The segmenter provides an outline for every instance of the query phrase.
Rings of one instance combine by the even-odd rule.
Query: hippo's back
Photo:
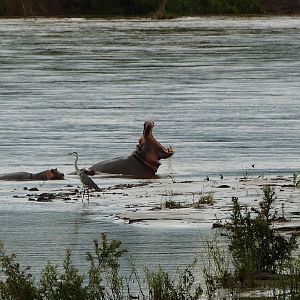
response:
[[[98,163],[90,167],[89,170],[92,170],[98,173],[119,174],[140,177],[149,177],[154,176],[154,175],[151,169],[133,156],[131,155],[127,157],[120,157],[109,160],[106,160]]]
[[[28,180],[32,180],[32,174],[27,172],[12,172],[14,173],[10,173],[0,174],[0,180],[6,180],[17,181]]]

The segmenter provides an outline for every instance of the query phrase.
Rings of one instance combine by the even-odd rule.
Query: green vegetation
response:
[[[38,282],[31,274],[29,268],[22,268],[16,260],[15,254],[7,255],[2,244],[0,244],[0,300],[17,300],[21,299],[36,300],[78,300],[82,299],[91,300],[125,300],[129,299],[154,300],[197,300],[204,292],[211,299],[223,299],[219,291],[226,292],[233,299],[239,299],[239,294],[248,288],[257,288],[262,286],[273,294],[273,299],[300,299],[300,255],[294,259],[292,252],[298,248],[295,236],[284,236],[278,233],[272,224],[273,220],[277,219],[277,212],[272,208],[276,199],[274,187],[263,186],[263,196],[258,208],[243,208],[236,197],[232,198],[233,205],[230,218],[223,227],[222,237],[218,236],[213,241],[208,241],[206,252],[208,259],[203,261],[203,265],[199,266],[204,276],[204,289],[195,279],[197,271],[195,262],[183,271],[177,271],[175,275],[169,274],[160,267],[156,272],[145,268],[142,277],[136,268],[133,259],[129,261],[130,271],[127,277],[120,273],[120,261],[126,252],[121,246],[121,242],[116,240],[109,241],[106,235],[102,234],[100,241],[94,240],[93,245],[93,251],[87,253],[86,257],[89,267],[86,274],[81,274],[71,261],[71,252],[67,251],[61,266],[51,264],[49,261],[42,271]],[[220,245],[221,240],[226,247]]]
[[[209,193],[202,195],[198,201],[194,203],[193,203],[192,207],[195,208],[203,208],[204,205],[212,205],[214,200],[213,195],[212,191],[211,193],[210,191]]]
[[[5,16],[7,13],[7,5],[5,0],[0,0],[0,16]]]
[[[7,255],[2,244],[0,246],[0,300],[49,300],[119,300],[132,299],[133,295],[138,294],[138,299],[147,300],[196,300],[202,292],[202,290],[195,280],[192,270],[193,266],[189,266],[182,272],[178,272],[174,278],[161,268],[157,271],[151,271],[145,268],[145,275],[142,280],[133,263],[131,273],[128,278],[120,275],[120,260],[126,251],[121,248],[121,242],[116,240],[108,241],[107,236],[103,233],[100,241],[94,240],[93,245],[93,251],[87,253],[86,261],[90,264],[87,274],[81,275],[78,269],[72,264],[71,257],[71,252],[67,251],[61,267],[48,262],[42,271],[39,282],[36,282],[31,273],[29,268],[21,268],[20,264],[16,261],[16,254]],[[131,288],[131,283],[138,283],[138,288],[133,291]]]
[[[73,16],[71,15],[81,16],[149,16],[147,17],[156,16],[160,18],[187,15],[222,14],[259,14],[263,13],[263,0],[130,0],[126,1],[122,0],[67,0],[55,0],[51,1],[41,0],[0,0],[0,16],[7,16]]]
[[[108,241],[106,235],[102,234],[101,242],[100,246],[97,240],[94,241],[94,247],[93,252],[88,252],[86,258],[90,265],[88,276],[80,275],[78,269],[71,263],[71,252],[67,250],[62,266],[54,265],[48,262],[42,271],[39,283],[36,283],[33,277],[29,272],[29,268],[22,269],[16,259],[15,254],[11,255],[6,255],[3,245],[0,245],[0,263],[1,267],[5,280],[0,281],[0,300],[16,300],[20,299],[33,300],[42,300],[46,299],[57,300],[81,300],[112,299],[117,300],[125,299],[123,296],[123,283],[120,274],[120,268],[119,259],[126,251],[121,248],[121,242],[116,240]],[[88,284],[84,286],[83,281],[88,277]]]
[[[277,219],[277,211],[273,212],[273,205],[276,198],[274,188],[267,185],[263,187],[263,199],[259,204],[259,208],[242,208],[237,197],[232,197],[233,205],[230,219],[224,226],[226,236],[228,244],[228,248],[226,253],[222,251],[216,242],[210,242],[209,247],[210,263],[208,267],[204,269],[204,273],[207,289],[207,293],[212,296],[220,289],[223,288],[230,290],[231,295],[235,295],[244,288],[263,286],[272,291],[277,296],[273,299],[295,299],[299,296],[300,290],[300,269],[299,261],[300,257],[293,258],[292,252],[298,248],[295,235],[285,236],[278,233],[272,224],[272,221]]]
[[[211,10],[211,12],[221,14],[254,14],[261,13],[263,12],[262,5],[262,1],[258,0],[208,0],[208,6]]]
[[[170,209],[174,209],[181,208],[185,207],[179,202],[177,202],[173,200],[166,200],[165,204],[165,208]]]
[[[266,185],[263,189],[263,199],[259,204],[259,209],[252,208],[250,212],[247,208],[243,214],[237,198],[233,197],[233,208],[230,220],[225,227],[227,231],[229,240],[229,248],[234,260],[234,264],[238,277],[244,280],[248,277],[261,272],[269,272],[275,274],[281,270],[284,264],[291,256],[292,251],[297,248],[295,235],[287,238],[277,233],[275,229],[272,225],[272,220],[276,218],[276,212],[272,213],[272,206],[276,198],[274,188]],[[252,212],[256,216],[252,217]]]
[[[171,276],[161,268],[156,272],[151,272],[146,268],[146,277],[148,285],[149,295],[150,297],[145,299],[158,300],[185,300],[183,299],[192,300],[197,300],[202,293],[203,292],[200,285],[195,284],[195,279],[193,274],[190,269],[192,267],[188,267],[176,278],[171,278]]]
[[[183,15],[192,15],[215,14],[259,14],[263,13],[263,8],[261,0],[169,0],[166,4],[166,14],[174,15],[178,16]]]

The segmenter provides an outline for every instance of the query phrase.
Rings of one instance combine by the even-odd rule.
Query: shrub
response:
[[[29,268],[21,269],[20,265],[16,260],[16,254],[7,255],[4,250],[3,244],[0,244],[0,265],[4,276],[4,280],[0,280],[0,299],[3,300],[47,300],[95,300],[99,299],[104,300],[119,300],[124,299],[122,278],[119,273],[119,260],[125,251],[121,247],[121,242],[116,240],[108,241],[106,235],[102,234],[101,244],[96,239],[94,242],[94,252],[87,252],[87,261],[91,263],[88,273],[89,280],[87,285],[83,284],[85,278],[84,275],[80,275],[79,270],[71,263],[71,251],[67,251],[61,267],[51,264],[49,261],[41,273],[39,285],[35,284],[33,276],[28,272]]]
[[[213,205],[214,198],[213,197],[213,193],[211,192],[209,193],[208,193],[204,195],[202,195],[198,201],[192,204],[192,207],[198,209],[202,208],[206,205]]]
[[[146,269],[146,278],[149,291],[149,300],[197,300],[202,293],[203,292],[200,286],[194,284],[195,280],[194,276],[190,269],[191,266],[185,269],[177,278],[171,279],[169,274],[160,267],[157,272],[152,272]]]
[[[27,299],[29,300],[34,299],[38,299],[38,290],[34,284],[34,280],[32,276],[29,272],[29,268],[22,269],[19,264],[16,260],[16,254],[8,255],[6,253],[3,245],[0,241],[0,263],[2,272],[5,277],[4,281],[0,280],[0,299],[9,299],[16,300]]]
[[[236,272],[240,279],[244,280],[245,278],[260,272],[266,272],[277,273],[287,261],[292,258],[291,252],[297,248],[296,238],[292,235],[289,239],[277,233],[275,229],[272,225],[272,220],[277,214],[272,212],[272,206],[276,198],[274,188],[267,186],[263,186],[263,199],[259,204],[259,209],[252,208],[250,212],[246,207],[244,213],[236,197],[232,197],[233,205],[232,213],[229,221],[225,226],[229,240],[229,249],[232,255]],[[255,214],[254,218],[251,214]]]
[[[42,299],[61,300],[69,300],[74,299],[83,300],[88,299],[87,288],[83,286],[84,276],[80,275],[78,269],[72,264],[71,259],[71,251],[67,250],[62,266],[62,272],[59,271],[59,267],[53,265],[49,262],[42,271],[41,275],[40,284],[40,294]]]
[[[91,299],[110,299],[119,300],[123,299],[123,282],[122,278],[120,274],[120,265],[119,261],[121,257],[127,250],[121,248],[121,241],[113,240],[109,243],[107,239],[107,235],[102,232],[102,237],[100,246],[97,240],[93,240],[94,246],[94,252],[87,252],[87,260],[90,264],[89,275],[88,291]]]

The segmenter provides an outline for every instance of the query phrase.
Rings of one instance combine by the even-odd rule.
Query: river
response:
[[[155,119],[154,134],[163,145],[170,145],[177,151],[171,161],[172,171],[177,180],[203,180],[207,175],[211,178],[240,176],[254,164],[256,174],[291,174],[300,169],[299,151],[300,147],[300,17],[253,17],[249,18],[205,17],[158,21],[141,19],[123,20],[81,19],[0,19],[0,159],[1,173],[16,171],[38,172],[47,168],[57,168],[66,174],[67,182],[47,182],[43,184],[12,182],[0,182],[0,240],[4,241],[7,249],[17,253],[23,263],[32,266],[35,274],[49,259],[59,263],[66,248],[73,249],[75,263],[84,268],[84,253],[91,248],[91,240],[100,237],[100,232],[107,232],[109,238],[120,239],[129,253],[136,256],[139,265],[162,266],[171,269],[189,264],[204,245],[205,237],[211,234],[211,228],[185,225],[141,226],[127,224],[114,220],[98,200],[92,200],[89,207],[79,202],[71,203],[57,201],[46,203],[35,203],[13,195],[25,193],[22,188],[36,186],[43,190],[64,188],[67,183],[77,183],[76,178],[68,177],[73,168],[73,160],[65,154],[75,150],[80,154],[79,165],[87,167],[99,161],[131,153],[142,133],[144,120]],[[123,178],[96,179],[99,186],[104,187],[131,181]],[[169,164],[163,161],[157,181],[168,182]]]

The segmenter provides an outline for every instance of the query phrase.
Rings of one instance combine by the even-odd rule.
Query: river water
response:
[[[201,180],[207,176],[216,177],[221,173],[225,176],[239,176],[254,163],[257,174],[289,174],[300,169],[299,151],[300,147],[300,17],[231,18],[224,17],[188,18],[162,21],[144,20],[54,19],[0,19],[0,159],[1,173],[12,171],[38,171],[55,166],[67,175],[73,170],[73,161],[65,154],[75,150],[80,154],[80,165],[88,167],[98,161],[132,153],[142,132],[144,120],[155,119],[154,134],[163,145],[171,145],[177,151],[171,161],[172,170],[178,180]],[[33,266],[34,273],[50,259],[55,262],[61,260],[61,255],[67,247],[74,251],[76,264],[84,265],[83,253],[91,247],[91,241],[99,237],[101,232],[107,232],[110,238],[120,239],[131,254],[136,255],[139,264],[164,265],[172,269],[190,263],[203,243],[203,238],[211,231],[191,226],[136,226],[114,221],[110,218],[95,216],[95,210],[78,203],[69,204],[62,201],[47,203],[33,203],[12,196],[21,192],[24,186],[31,187],[37,183],[0,182],[0,238],[10,251],[15,251],[24,263]],[[97,185],[104,187],[120,183],[127,183],[131,179],[103,178]],[[163,182],[169,173],[168,164],[164,161],[158,172]],[[48,182],[39,189],[63,188],[66,183]],[[77,180],[66,176],[73,184]]]

